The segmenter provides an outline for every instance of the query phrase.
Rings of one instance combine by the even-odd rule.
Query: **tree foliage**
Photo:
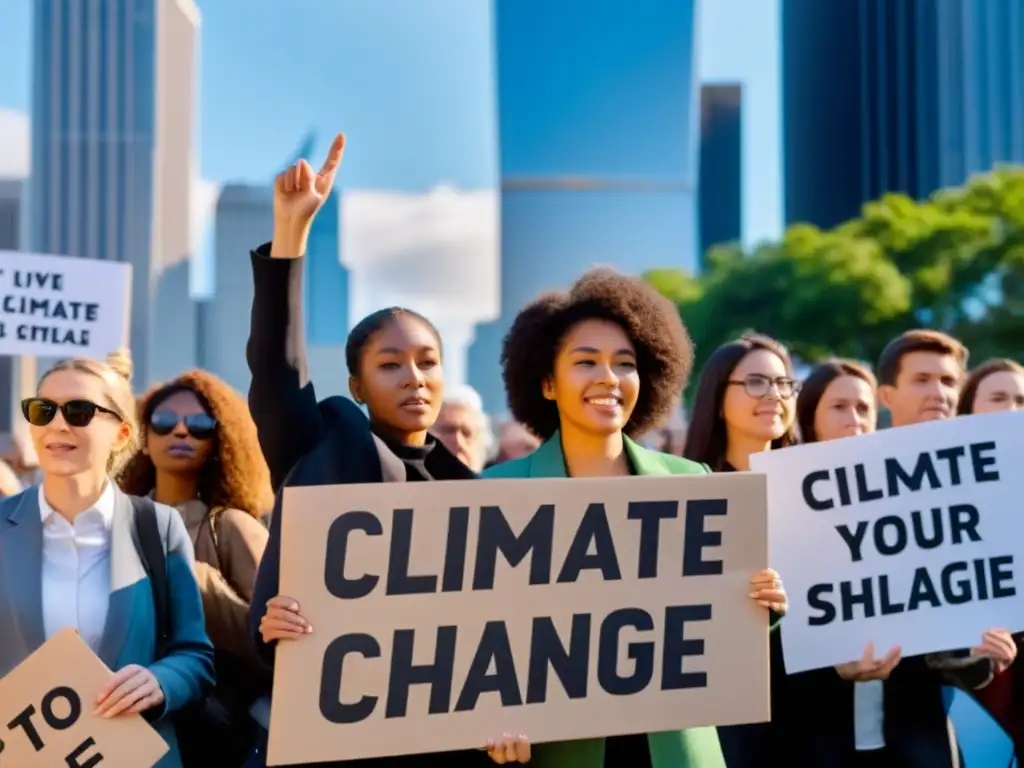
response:
[[[912,327],[928,327],[947,331],[966,342],[976,363],[993,355],[1024,359],[1024,168],[1006,167],[973,178],[962,188],[943,190],[921,203],[896,193],[864,205],[860,216],[826,232],[805,223],[789,227],[780,242],[765,244],[747,253],[736,245],[719,246],[708,252],[706,271],[695,277],[676,269],[658,269],[645,276],[676,304],[696,343],[698,369],[713,349],[751,328],[782,339],[799,358],[810,363],[834,354],[874,362],[889,339]]]

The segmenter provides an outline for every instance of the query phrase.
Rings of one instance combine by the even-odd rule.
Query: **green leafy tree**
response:
[[[1010,167],[973,178],[962,188],[943,190],[921,203],[895,193],[864,205],[860,216],[827,232],[805,224],[790,226],[780,242],[763,245],[749,253],[734,244],[714,248],[707,254],[707,270],[696,278],[677,270],[654,270],[646,277],[675,302],[696,343],[698,368],[717,346],[752,328],[784,340],[798,357],[811,363],[834,353],[874,362],[888,340],[910,327],[929,327],[945,330],[966,341],[976,362],[991,356],[1024,357],[1024,169]]]

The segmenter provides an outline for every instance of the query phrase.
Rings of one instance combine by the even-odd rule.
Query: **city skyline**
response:
[[[413,12],[422,25],[389,23],[389,12],[413,6],[402,0],[382,0],[383,9],[350,2],[329,9],[298,1],[285,13],[271,1],[257,0],[244,9],[254,28],[241,45],[237,33],[240,5],[198,0],[201,16],[198,105],[199,171],[191,192],[191,292],[194,298],[211,298],[222,270],[246,269],[237,242],[231,251],[216,248],[215,210],[223,189],[266,185],[279,169],[279,161],[304,136],[329,137],[340,128],[348,135],[350,148],[337,190],[342,202],[342,244],[365,227],[343,221],[352,211],[373,210],[378,219],[400,223],[410,207],[443,212],[466,243],[496,243],[480,246],[478,278],[488,287],[476,293],[483,302],[471,311],[438,318],[455,356],[450,365],[453,382],[469,375],[459,351],[480,334],[479,324],[497,316],[498,302],[485,297],[500,292],[497,223],[490,237],[474,230],[472,220],[456,225],[458,207],[437,207],[443,199],[484,200],[497,194],[499,153],[494,3],[450,0]],[[750,96],[751,109],[743,114],[743,240],[750,244],[779,235],[779,153],[770,149],[779,132],[777,107],[777,52],[775,5],[745,0],[723,0],[719,3],[697,3],[693,23],[695,40],[685,80],[738,81]],[[310,327],[324,341],[316,356],[343,368],[342,337],[362,310],[401,297],[405,303],[431,309],[449,307],[447,286],[431,284],[421,297],[412,285],[396,292],[381,279],[328,270],[335,288],[343,281],[359,286],[360,296],[347,302],[349,309],[327,302],[323,285],[308,288]],[[591,258],[632,272],[652,266],[693,266],[696,237],[684,234],[698,226],[689,205],[677,214],[668,199],[656,225],[669,239],[654,249],[657,232],[637,242],[616,238]],[[251,60],[251,49],[270,46],[285,23],[297,30],[335,29],[338,45],[316,52],[299,66]],[[582,130],[588,116],[578,112],[584,101],[547,104],[533,137],[535,158],[565,143],[557,135]],[[4,11],[12,22],[0,25],[0,64],[6,59],[14,72],[26,69],[30,54],[17,36],[18,27],[31,24],[31,0],[14,0]],[[695,152],[680,145],[681,153],[650,152],[642,162],[647,172],[692,175],[687,200],[695,194]],[[0,133],[8,123],[26,134],[31,131],[20,86],[0,84]],[[586,227],[595,210],[563,208],[565,216],[548,235]],[[513,312],[536,291],[525,284],[506,299],[505,312]],[[647,0],[643,13],[673,17],[672,4]],[[216,297],[197,308],[197,316],[211,320],[219,316]],[[197,328],[196,350],[217,347]],[[621,43],[642,53],[646,43],[642,35]],[[364,252],[387,250],[356,236]],[[671,127],[667,122],[659,147],[671,147]],[[0,148],[0,177],[13,165]],[[219,298],[244,312],[244,297]],[[690,158],[683,165],[668,169],[669,156]],[[550,282],[564,283],[567,277],[562,269],[550,275]],[[529,174],[530,157],[523,156],[518,175]],[[745,56],[722,56],[723,48],[745,50]],[[340,261],[355,259],[370,267],[362,256],[343,253]],[[637,121],[634,131],[649,132],[652,126]],[[345,378],[331,375],[333,391]],[[440,281],[441,270],[422,279]],[[656,61],[646,70],[659,77]],[[327,323],[340,325],[336,332],[328,332]],[[617,118],[614,108],[601,119]],[[256,96],[245,94],[257,82]],[[618,208],[614,194],[606,204]],[[632,142],[640,152],[647,142]],[[28,138],[7,145],[22,147]],[[581,152],[587,141],[573,143]]]

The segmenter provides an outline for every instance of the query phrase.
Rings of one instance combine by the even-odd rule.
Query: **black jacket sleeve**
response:
[[[258,655],[268,666],[273,666],[275,644],[264,644],[260,630],[260,623],[267,610],[267,602],[279,593],[281,538],[281,512],[283,493],[283,488],[277,491],[270,527],[269,538],[257,571],[250,608],[250,629]]]
[[[280,488],[285,476],[303,455],[309,452],[323,436],[324,426],[313,385],[308,376],[302,298],[302,276],[305,259],[276,259],[269,256],[270,246],[266,243],[251,253],[254,290],[250,330],[246,353],[251,376],[249,407],[257,429],[260,446],[270,469],[273,488]]]

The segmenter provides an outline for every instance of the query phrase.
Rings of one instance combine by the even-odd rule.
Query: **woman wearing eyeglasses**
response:
[[[180,768],[182,763],[170,714],[203,697],[213,683],[213,649],[205,633],[201,599],[193,568],[193,553],[184,524],[172,508],[155,503],[156,524],[164,549],[169,590],[167,635],[157,657],[157,618],[152,588],[136,544],[134,502],[110,480],[133,452],[138,433],[133,397],[127,382],[104,363],[76,358],[58,365],[43,376],[35,396],[22,403],[43,477],[41,484],[0,502],[0,617],[0,677],[6,675],[59,630],[73,628],[108,667],[115,671],[103,689],[95,692],[98,712],[105,717],[144,713],[171,748],[158,768]]]
[[[201,720],[181,729],[184,764],[240,766],[254,738],[248,708],[270,685],[269,673],[257,656],[249,637],[249,612],[256,572],[268,540],[268,531],[258,519],[273,503],[268,469],[258,444],[256,429],[243,398],[220,379],[206,371],[195,370],[151,390],[142,398],[139,409],[144,433],[143,445],[122,473],[121,488],[132,495],[151,495],[155,501],[177,508],[195,548],[197,577],[203,600],[207,632],[217,651],[217,687]]]
[[[784,346],[772,338],[758,334],[747,334],[716,349],[703,367],[693,405],[683,455],[690,460],[707,464],[716,472],[749,471],[751,454],[795,444],[795,396],[799,390],[799,382],[794,379],[791,359]],[[772,722],[718,728],[727,768],[752,768],[776,762],[785,751],[781,729],[777,725],[780,713],[785,711],[785,673],[779,632],[772,631],[770,643]]]

